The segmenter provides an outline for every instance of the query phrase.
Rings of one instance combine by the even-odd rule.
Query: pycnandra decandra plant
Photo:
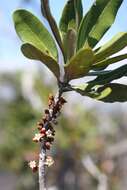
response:
[[[45,111],[45,113],[37,125],[39,132],[34,136],[33,141],[39,143],[40,145],[39,166],[36,161],[31,161],[29,164],[33,171],[39,171],[39,190],[46,189],[45,176],[45,167],[50,165],[54,162],[52,158],[46,154],[46,150],[50,148],[55,136],[55,131],[54,127],[57,123],[57,119],[60,114],[62,106],[67,102],[62,96],[64,92],[73,91],[80,93],[83,96],[87,96],[100,101],[113,103],[114,102],[125,102],[127,99],[127,86],[122,84],[111,82],[115,80],[127,75],[127,65],[123,65],[115,69],[111,70],[105,69],[110,65],[115,63],[119,64],[120,61],[127,59],[127,53],[124,54],[117,53],[127,46],[127,32],[119,32],[109,41],[99,47],[96,46],[104,35],[110,28],[114,22],[118,11],[124,0],[96,0],[86,14],[83,16],[83,8],[81,0],[68,0],[66,3],[62,13],[58,27],[56,22],[51,12],[49,4],[49,0],[41,0],[41,11],[43,16],[48,22],[52,32],[52,35],[49,32],[39,19],[27,10],[20,9],[15,11],[13,15],[13,18],[16,31],[23,43],[21,47],[22,52],[28,59],[38,60],[47,66],[49,70],[53,73],[57,80],[58,88],[58,96],[49,95],[48,107]],[[89,81],[82,85],[70,85],[70,80],[88,76],[95,76],[96,78]],[[59,61],[58,47],[61,52],[61,59],[64,62],[60,65]]]

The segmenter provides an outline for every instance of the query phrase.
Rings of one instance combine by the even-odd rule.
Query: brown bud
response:
[[[49,138],[48,136],[48,142],[52,143],[54,141],[54,137],[50,136]]]
[[[45,145],[44,143],[45,148],[49,150],[51,146],[50,142],[45,142]]]
[[[41,134],[45,134],[46,133],[46,129],[43,127],[40,131]]]
[[[60,97],[59,101],[62,105],[68,102],[62,97]]]
[[[48,121],[50,117],[49,114],[45,114],[45,119]]]
[[[43,127],[39,125],[37,126],[38,130],[41,130],[42,128]]]
[[[43,126],[43,121],[41,119],[38,123],[37,121],[37,125]]]
[[[43,122],[46,123],[47,121],[46,117],[43,117]]]
[[[49,109],[53,109],[55,104],[55,102],[51,100],[49,100],[48,103]]]
[[[45,109],[45,114],[49,114],[49,110],[47,109]]]
[[[56,131],[52,132],[52,135],[55,136],[55,132]]]
[[[47,99],[51,100],[54,100],[54,96],[51,94],[49,94],[49,98]]]

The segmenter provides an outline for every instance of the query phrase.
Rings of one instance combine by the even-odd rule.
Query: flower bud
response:
[[[45,142],[45,145],[44,143],[45,148],[49,150],[51,146],[50,142]]]
[[[60,97],[60,100],[59,100],[62,105],[68,102],[62,97]]]
[[[45,134],[46,133],[46,129],[43,127],[40,131],[41,134]]]
[[[45,114],[49,114],[49,110],[47,109],[45,109]]]

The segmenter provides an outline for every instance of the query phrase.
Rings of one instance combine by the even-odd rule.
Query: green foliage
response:
[[[77,48],[79,49],[85,44],[86,40],[92,48],[93,47],[97,44],[104,34],[110,27],[114,21],[116,14],[122,2],[122,0],[115,0],[117,1],[111,0],[96,0],[91,8],[83,19],[81,24],[80,27],[78,35],[78,41]]]
[[[29,43],[37,48],[45,54],[49,55],[54,58],[57,59],[57,51],[55,43],[48,31],[44,26],[38,19],[38,18],[34,16],[34,15],[29,12],[25,10],[18,10],[14,12],[13,16],[15,24],[15,28],[19,36],[23,42],[28,43]]]
[[[111,58],[106,58],[105,60],[98,62],[97,63],[92,65],[92,67],[94,70],[104,68],[104,69],[111,64],[116,63],[125,59],[127,59],[127,54],[123,54],[123,55],[116,56]]]
[[[122,32],[120,33],[119,33],[116,35],[108,42],[104,45],[96,52],[95,57],[95,63],[101,61],[118,52],[123,49],[123,48],[127,46],[127,34],[126,32]]]
[[[91,47],[93,47],[98,43],[105,33],[112,25],[113,24],[118,10],[120,6],[123,1],[124,0],[109,0],[107,4],[103,10],[97,21],[92,29],[89,34],[88,38],[88,42]],[[99,0],[101,1],[103,0]]]
[[[64,37],[64,45],[65,53],[67,61],[70,60],[71,57],[75,54],[76,42],[76,33],[75,29],[71,28],[69,28],[66,35]]]
[[[68,0],[66,4],[62,13],[62,17],[61,17],[59,26],[60,28],[61,33],[65,33],[66,34],[68,30],[69,25],[71,24],[72,25],[73,23],[73,28],[77,29],[75,28],[80,24],[80,20],[81,22],[83,12],[82,11],[82,5],[81,0]]]
[[[125,102],[127,99],[127,86],[125,85],[114,83],[108,83],[110,84],[102,85],[96,85],[91,88],[92,87],[88,85],[90,84],[87,84],[79,86],[74,87],[76,91],[77,92],[81,94],[83,96],[87,96],[92,98],[98,100],[109,103],[118,102]]]
[[[82,1],[80,0],[74,0],[75,16],[76,24],[77,28],[79,26],[83,16],[83,12]]]
[[[60,19],[59,26],[60,31],[62,36],[64,49],[65,55],[66,60],[70,59],[74,54],[75,53],[76,45],[76,34],[78,29],[83,16],[83,9],[81,0],[68,0],[63,10],[62,15]],[[71,50],[71,54],[70,52]]]
[[[24,43],[30,44],[32,48],[31,49],[29,57],[31,57],[31,52],[33,52],[33,56],[34,58],[36,53],[37,56],[37,51],[38,52],[42,55],[41,58],[44,63],[46,63],[45,59],[47,58],[47,65],[49,61],[50,60],[56,60],[57,62],[57,49],[55,43],[53,39],[46,28],[44,26],[34,15],[29,12],[25,10],[18,10],[14,12],[13,17],[15,25],[16,30],[19,36]],[[28,54],[28,45],[27,48],[23,48],[23,53],[26,49],[27,52],[25,53]],[[40,58],[38,59],[39,61],[40,59]],[[36,56],[36,58],[38,57]],[[54,62],[56,61],[52,61]]]
[[[55,60],[51,57],[49,55],[45,54],[41,51],[32,45],[28,43],[26,43],[22,45],[21,48],[22,53],[28,58],[30,59],[39,60],[45,64],[55,75],[58,79],[59,77],[59,67],[56,61],[57,60]]]
[[[121,77],[126,75],[127,73],[127,65],[124,65],[112,71],[110,71],[104,74],[100,75],[94,80],[90,81],[89,84],[93,86],[96,85],[103,85],[109,83],[114,80],[121,78]]]
[[[79,50],[76,55],[72,57],[67,65],[65,65],[65,75],[67,79],[68,82],[71,79],[73,79],[81,77],[81,76],[87,74],[90,69],[91,66],[93,62],[94,56],[93,52],[91,48],[83,48]]]
[[[101,85],[110,84],[114,80],[126,75],[126,65],[117,69],[107,72],[103,72],[108,65],[127,59],[127,54],[120,55],[114,56],[114,54],[118,52],[127,46],[127,32],[121,32],[115,35],[110,41],[98,48],[92,50],[98,43],[107,31],[111,27],[115,20],[118,11],[123,1],[124,0],[96,0],[90,9],[83,18],[83,9],[81,0],[68,0],[63,10],[58,27],[51,13],[49,5],[49,1],[41,0],[41,8],[43,16],[46,18],[51,28],[52,32],[61,51],[64,59],[64,63],[60,66],[65,72],[60,77],[59,66],[57,56],[58,52],[54,40],[42,23],[33,15],[29,12],[24,10],[17,10],[14,14],[14,21],[16,30],[21,39],[24,43],[21,48],[24,55],[31,59],[39,60],[42,62],[53,72],[57,79],[59,85],[59,81],[63,83],[65,88],[67,87],[70,80],[79,78],[84,77],[88,75],[94,75],[99,76],[94,80],[88,82],[89,90],[92,91],[92,88],[97,85]],[[97,70],[97,72],[91,74],[91,70]],[[67,90],[74,90],[74,88],[69,87],[71,88]],[[117,89],[113,87],[112,92]],[[89,97],[95,98],[95,96],[91,96]],[[118,84],[117,90],[119,86]],[[115,100],[118,98],[114,98]]]

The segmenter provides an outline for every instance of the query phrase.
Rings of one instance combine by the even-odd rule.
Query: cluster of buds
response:
[[[57,119],[60,114],[62,107],[66,102],[66,100],[62,97],[57,98],[57,100],[56,101],[53,95],[49,95],[48,102],[48,109],[45,110],[44,118],[43,116],[40,121],[37,124],[37,128],[39,132],[33,137],[33,141],[36,142],[41,142],[45,150],[50,150],[52,144],[54,140],[55,132],[54,126],[57,125]],[[50,160],[48,156],[47,160],[46,165],[52,165],[48,163],[51,162],[52,164],[51,158]],[[29,165],[30,167],[30,164]]]

